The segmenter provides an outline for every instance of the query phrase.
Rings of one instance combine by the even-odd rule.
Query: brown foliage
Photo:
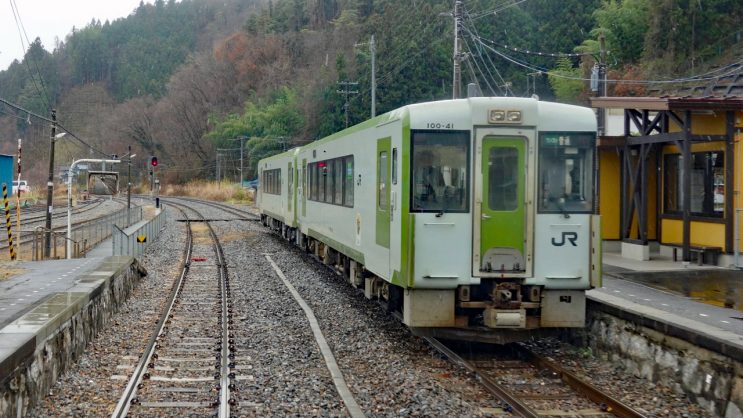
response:
[[[646,88],[644,84],[639,84],[621,82],[623,83],[609,83],[610,92],[609,94],[613,96],[631,96],[638,97],[646,95]],[[638,66],[628,65],[623,68],[618,70],[611,70],[607,72],[607,78],[610,80],[621,80],[625,81],[640,80],[645,79],[644,75]]]

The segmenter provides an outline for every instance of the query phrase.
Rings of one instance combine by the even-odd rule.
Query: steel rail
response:
[[[495,396],[502,402],[513,408],[513,412],[527,418],[536,418],[541,417],[539,413],[522,402],[507,390],[500,385],[493,379],[483,373],[474,365],[457,354],[452,350],[436,339],[431,337],[422,337],[434,348],[455,363],[460,365],[475,375],[476,379],[491,393]]]
[[[244,216],[250,218],[251,221],[256,220],[260,220],[260,217],[254,214],[244,210],[232,207],[228,205],[222,203],[198,199],[194,198],[180,197],[173,197],[175,198],[170,198],[164,201],[170,201],[170,199],[176,199],[203,204],[209,206],[215,207],[225,211],[226,212],[239,216]]]
[[[564,382],[574,390],[594,402],[600,405],[608,412],[616,416],[623,418],[644,418],[644,415],[594,386],[558,365],[537,354],[521,344],[516,344],[517,351],[529,361],[539,367],[548,369],[559,375]]]
[[[185,277],[190,267],[190,263],[193,246],[193,239],[190,221],[187,215],[183,209],[178,208],[186,219],[187,227],[187,242],[184,251],[184,256],[181,265],[182,270],[178,280],[171,290],[167,307],[161,314],[154,331],[148,342],[143,355],[136,367],[118,403],[111,416],[117,418],[126,417],[137,389],[141,382],[145,371],[153,355],[158,337],[162,334],[166,321],[170,315],[179,294],[183,286]]]
[[[232,345],[231,340],[231,307],[228,303],[230,292],[228,281],[227,267],[222,246],[217,236],[212,227],[211,223],[205,222],[215,245],[216,252],[220,274],[220,287],[222,296],[221,300],[222,310],[221,318],[222,324],[221,363],[220,394],[220,403],[218,416],[221,418],[226,418],[230,416],[230,405],[234,402],[231,398],[230,394],[231,386],[230,381],[233,376],[230,371],[230,361],[232,356],[230,350]]]

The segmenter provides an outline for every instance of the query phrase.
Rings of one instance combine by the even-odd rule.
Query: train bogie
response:
[[[447,330],[465,338],[490,338],[496,330],[518,330],[584,326],[585,292],[600,280],[599,222],[594,207],[594,154],[596,122],[591,109],[515,98],[478,98],[409,105],[318,141],[260,162],[262,186],[277,194],[261,191],[259,205],[263,218],[290,239],[342,273],[353,285],[364,288],[365,295],[385,300],[391,308],[400,311],[404,322],[415,330],[441,333]]]

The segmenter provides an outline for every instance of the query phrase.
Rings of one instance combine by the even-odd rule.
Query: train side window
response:
[[[323,162],[318,164],[318,180],[319,188],[318,197],[318,201],[323,202],[325,201],[326,185],[326,176],[327,172],[326,169],[325,162]]]
[[[397,148],[393,148],[392,151],[392,184],[395,185],[397,184],[397,169],[398,165],[397,154]]]
[[[388,155],[387,151],[383,151],[379,153],[378,164],[378,205],[379,209],[386,210],[388,206],[387,197],[387,192],[386,188],[388,175],[389,162],[388,161]]]
[[[345,173],[344,196],[344,205],[348,207],[354,207],[354,160],[353,156],[344,157]]]
[[[316,201],[318,197],[318,182],[317,163],[312,163],[310,167],[310,178],[311,186],[310,184],[311,194],[311,200]]]
[[[337,158],[333,160],[334,170],[334,196],[333,203],[339,205],[343,205],[343,177],[344,173],[343,166],[343,158]]]
[[[324,201],[327,203],[333,203],[333,197],[334,193],[333,189],[334,171],[334,164],[333,160],[328,160],[330,161],[326,161],[325,174],[325,182],[326,186],[325,191],[325,197]]]

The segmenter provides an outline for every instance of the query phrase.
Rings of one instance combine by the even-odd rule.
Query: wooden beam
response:
[[[724,209],[725,225],[725,253],[732,253],[734,245],[734,220],[737,215],[734,209],[734,192],[733,194],[734,174],[736,169],[734,158],[735,111],[726,111],[726,130],[727,138],[725,152],[725,182],[724,197],[725,205]]]
[[[690,244],[691,196],[691,174],[692,164],[691,141],[691,111],[684,111],[684,137],[682,150],[683,152],[683,172],[682,170],[683,183],[682,187],[683,193],[683,230],[682,259],[685,263],[691,261],[690,256]]]

